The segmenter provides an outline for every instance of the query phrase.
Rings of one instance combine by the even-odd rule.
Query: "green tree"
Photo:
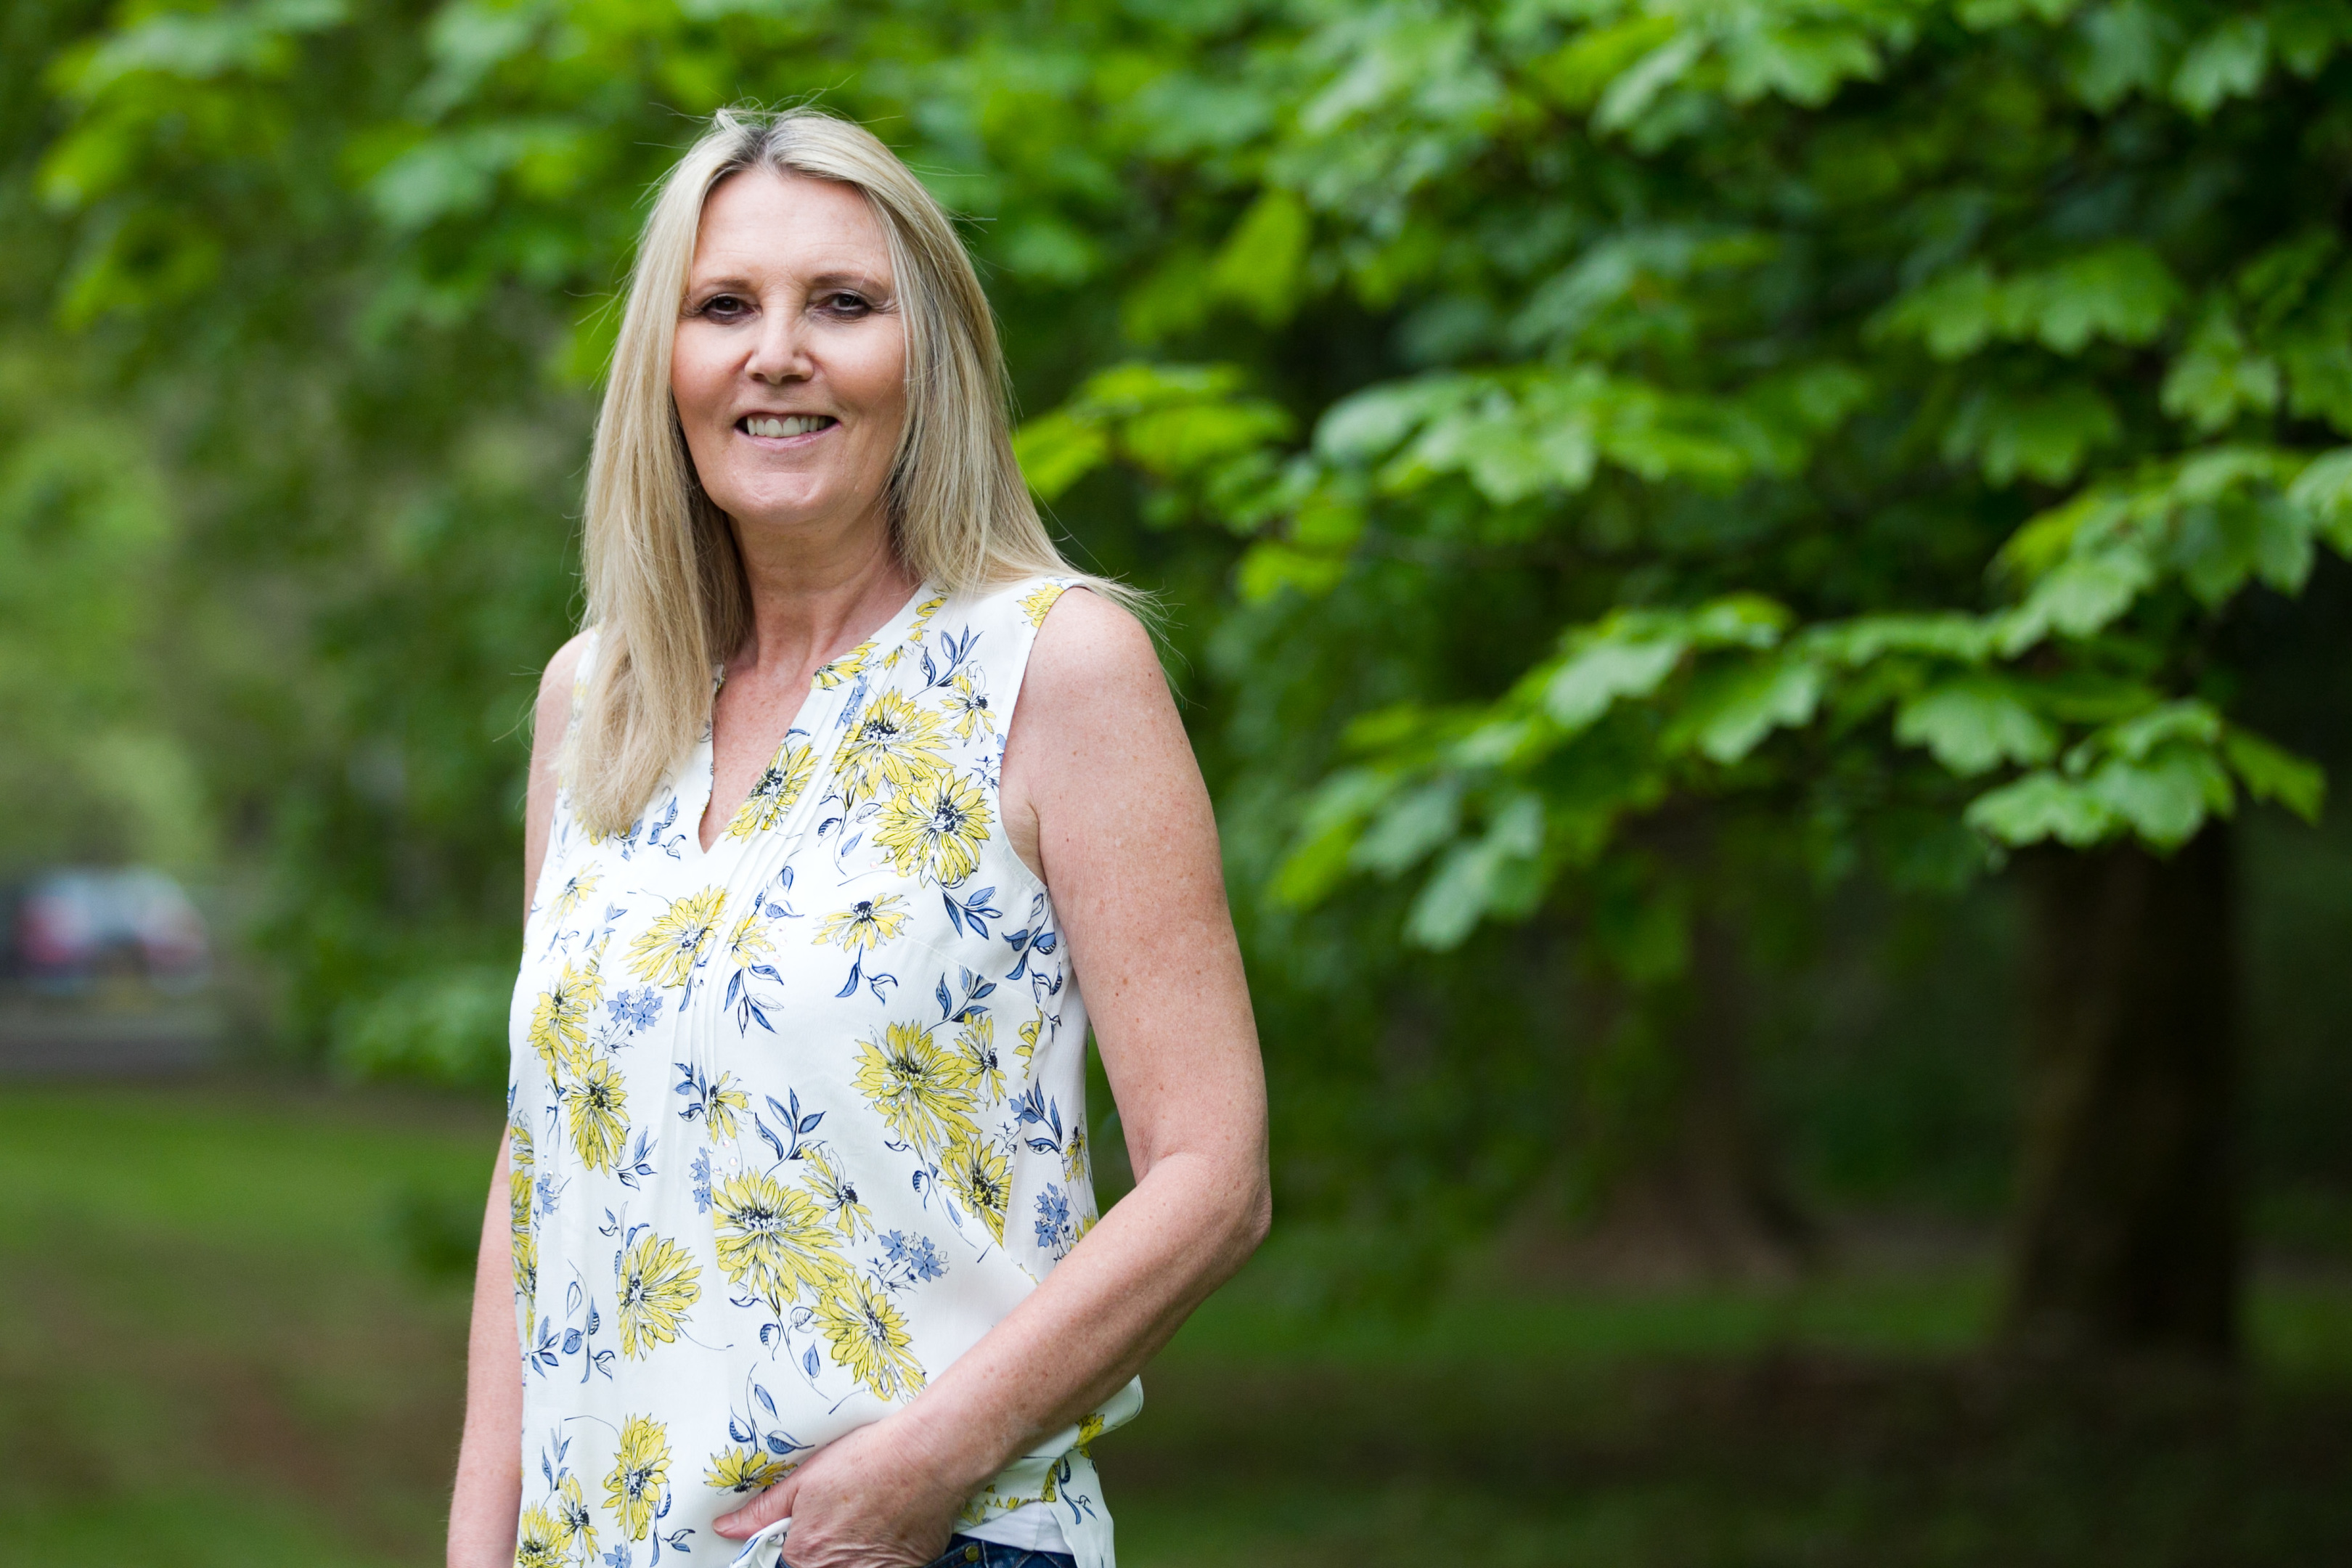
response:
[[[2030,845],[2042,956],[2012,1320],[2021,1337],[2061,1346],[2141,1342],[2226,1351],[2236,1332],[2227,817],[2248,797],[2317,814],[2319,773],[2231,720],[2231,614],[2248,590],[2301,591],[2320,545],[2351,552],[2352,284],[2343,238],[2347,8],[1963,4],[1359,7],[1312,23],[1268,68],[1254,198],[1210,272],[1262,318],[1341,300],[1380,320],[1393,367],[1321,411],[1303,451],[1240,453],[1183,472],[1202,508],[1251,533],[1243,591],[1269,603],[1256,672],[1311,669],[1285,639],[1354,641],[1445,576],[1552,575],[1571,612],[1498,696],[1459,701],[1442,658],[1354,715],[1272,881],[1277,897],[1312,904],[1349,876],[1416,877],[1407,931],[1437,949],[1552,904],[1587,912],[1591,942],[1636,984],[1671,978],[1704,950],[1708,911],[1693,891],[1759,847],[1831,878],[1866,865],[1895,882],[1957,881]],[[1043,473],[1122,450],[1117,376],[1031,435]]]
[[[1681,1116],[1685,1142],[1739,1142],[1737,1089],[1677,1098],[1674,1081],[1727,1081],[1738,977],[1777,915],[1840,877],[1947,889],[2034,847],[2054,971],[2016,1292],[2020,1326],[2061,1342],[2229,1342],[2235,1254],[2227,1184],[2227,973],[2152,947],[2227,869],[2226,817],[2247,797],[2317,810],[2318,773],[2239,723],[2231,618],[2250,593],[2298,591],[2319,548],[2352,545],[2352,283],[2341,237],[2349,6],[2315,0],[2226,13],[2179,0],[1463,4],[632,6],[267,1],[129,12],[48,67],[68,117],[42,175],[77,255],[58,299],[148,405],[185,411],[162,441],[212,595],[272,629],[270,670],[226,661],[203,723],[215,794],[273,846],[296,1029],[363,1054],[467,1056],[494,1035],[510,926],[520,748],[501,748],[567,605],[566,511],[636,193],[712,106],[812,94],[878,126],[968,215],[1032,405],[1024,462],[1097,558],[1174,589],[1180,655],[1209,677],[1199,736],[1217,784],[1274,1049],[1289,1180],[1442,1234],[1496,1211],[1572,1150],[1580,1181],[1625,1163],[1627,1129]],[[2136,1177],[2092,1133],[2128,1102],[2159,1130]],[[2111,963],[2066,966],[2085,902],[2114,908]],[[1736,1152],[1725,1178],[1768,1211],[1777,1201],[1761,1155]]]

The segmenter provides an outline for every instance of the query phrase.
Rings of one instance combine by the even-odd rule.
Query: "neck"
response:
[[[889,619],[919,585],[892,546],[887,518],[878,507],[845,522],[732,525],[750,593],[752,626],[748,642],[728,659],[730,678],[753,673],[782,675],[808,670],[845,652]]]

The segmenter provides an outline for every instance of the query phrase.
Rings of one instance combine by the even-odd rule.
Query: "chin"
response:
[[[721,510],[740,524],[748,526],[789,527],[819,518],[841,510],[840,497],[829,486],[779,490],[745,488],[719,503]]]

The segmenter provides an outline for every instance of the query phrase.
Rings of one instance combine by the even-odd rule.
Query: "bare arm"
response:
[[[1265,1091],[1255,1026],[1227,905],[1210,802],[1148,637],[1129,616],[1091,595],[1073,592],[1058,602],[1037,638],[1009,737],[1002,799],[1016,847],[1034,846],[1072,955],[1139,1180],[1020,1306],[900,1411],[832,1445],[718,1529],[738,1538],[789,1514],[793,1568],[922,1563],[937,1552],[962,1500],[1034,1443],[1098,1406],[1143,1365],[1202,1300],[1246,1260],[1269,1225]]]
[[[506,1568],[512,1563],[521,1489],[520,1461],[521,1365],[515,1331],[508,1182],[509,1149],[502,1136],[489,1189],[478,1258],[469,1335],[466,1417],[451,1506],[446,1559],[450,1568]],[[556,790],[555,760],[565,731],[581,642],[576,638],[559,652],[545,672],[537,701],[526,820],[525,913],[546,854]]]

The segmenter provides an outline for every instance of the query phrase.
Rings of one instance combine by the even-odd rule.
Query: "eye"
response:
[[[693,309],[691,314],[718,321],[731,321],[750,312],[751,307],[749,301],[730,292],[713,296]]]
[[[841,318],[855,319],[871,312],[872,306],[863,296],[849,290],[835,290],[820,297],[816,302],[818,308],[827,314]]]

